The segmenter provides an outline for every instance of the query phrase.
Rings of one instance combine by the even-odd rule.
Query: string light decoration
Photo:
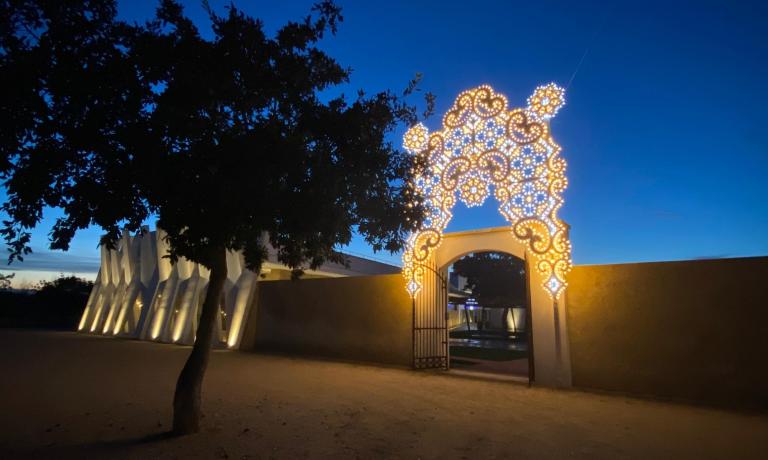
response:
[[[411,154],[422,156],[427,166],[424,172],[414,178],[414,187],[422,197],[426,212],[422,228],[409,236],[403,258],[403,271],[408,292],[415,298],[425,275],[425,263],[441,242],[443,232],[452,217],[451,211],[457,198],[470,207],[483,205],[492,188],[500,211],[510,224],[513,235],[528,248],[535,258],[535,267],[542,275],[544,289],[556,300],[566,288],[566,276],[571,268],[571,250],[567,225],[556,216],[563,202],[562,194],[567,185],[565,160],[559,156],[561,149],[551,137],[548,122],[564,104],[564,89],[552,83],[537,88],[527,101],[527,107],[508,110],[507,98],[486,85],[461,93],[444,117],[442,130],[431,133],[421,122],[409,129],[404,136],[404,148]]]

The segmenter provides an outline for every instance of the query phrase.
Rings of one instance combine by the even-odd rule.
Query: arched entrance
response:
[[[513,255],[526,261],[530,315],[530,342],[529,356],[534,368],[528,377],[534,382],[552,386],[571,386],[570,360],[565,319],[565,297],[556,303],[542,285],[542,274],[531,268],[532,259],[525,245],[516,239],[506,226],[462,232],[447,233],[442,236],[442,243],[430,256],[424,265],[434,270],[427,270],[422,290],[414,299],[414,368],[450,368],[449,341],[447,326],[447,269],[455,261],[467,254],[475,252],[501,252]]]
[[[409,237],[403,257],[403,274],[406,279],[406,288],[414,300],[413,362],[415,368],[449,367],[447,320],[447,266],[453,260],[469,252],[496,251],[509,253],[526,260],[529,283],[533,353],[536,381],[547,385],[570,386],[570,364],[565,329],[565,299],[566,277],[571,267],[568,227],[557,215],[566,185],[565,162],[560,156],[560,148],[550,135],[549,121],[564,104],[564,90],[555,84],[537,87],[525,107],[508,110],[506,98],[488,86],[483,86],[461,93],[443,119],[443,129],[431,133],[421,123],[409,129],[404,138],[404,148],[421,159],[427,168],[411,182],[415,197],[421,200],[427,214],[421,228]],[[443,234],[452,216],[452,210],[458,199],[470,207],[482,205],[492,192],[499,204],[499,212],[510,222],[510,227],[452,234]]]
[[[448,306],[449,354],[451,369],[494,374],[526,379],[533,374],[532,361],[527,360],[531,339],[530,335],[527,278],[524,260],[511,254],[495,251],[476,251],[460,257],[448,266],[448,283],[449,289]]]

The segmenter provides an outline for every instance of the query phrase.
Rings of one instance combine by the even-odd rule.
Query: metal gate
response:
[[[421,265],[428,270],[425,274],[422,287],[413,300],[413,368],[418,369],[427,369],[434,368],[449,369],[449,353],[448,318],[447,304],[448,298],[448,287],[446,277],[437,270],[433,263]]]

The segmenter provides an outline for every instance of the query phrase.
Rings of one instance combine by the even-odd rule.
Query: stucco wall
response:
[[[765,291],[768,280],[768,257],[752,258],[590,266],[576,266],[569,277],[567,320],[572,364],[573,386],[671,397],[734,406],[768,408],[768,308]]]
[[[410,366],[412,358],[412,303],[403,285],[401,274],[325,279],[306,279],[294,281],[265,281],[259,283],[257,304],[253,305],[244,342],[254,349],[284,351],[335,358]]]
[[[768,305],[762,288],[768,279],[768,257],[734,259],[590,266],[576,266],[569,277],[566,317],[573,386],[609,390],[752,408],[768,409]],[[249,315],[242,347],[246,349],[285,351],[344,359],[410,366],[412,357],[412,308],[400,274],[360,277],[261,282]]]

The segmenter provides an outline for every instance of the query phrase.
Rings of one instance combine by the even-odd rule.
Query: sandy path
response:
[[[172,388],[188,348],[60,333],[0,331],[0,458],[366,458],[639,458],[711,459],[768,458],[768,417],[622,397],[533,388],[511,383],[483,381],[395,369],[223,351],[215,352],[204,389],[205,430],[197,435],[172,440],[156,437],[169,427]]]

